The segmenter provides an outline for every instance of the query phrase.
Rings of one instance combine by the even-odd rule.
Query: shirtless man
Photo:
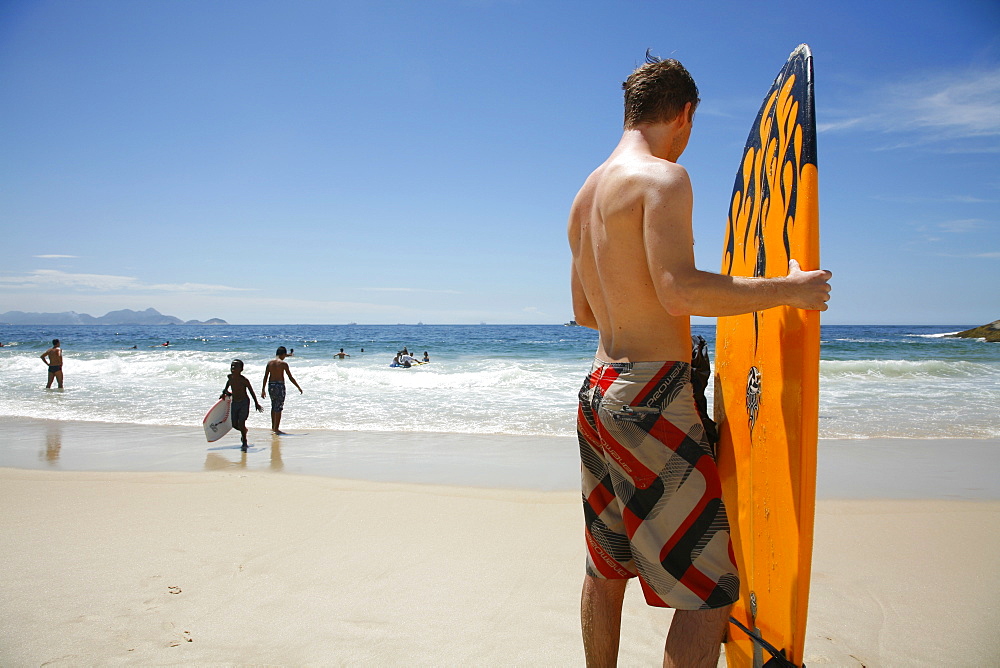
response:
[[[285,373],[302,395],[302,390],[291,374],[289,366],[284,360],[287,355],[286,347],[282,346],[276,349],[276,358],[267,363],[261,390],[261,399],[267,399],[267,393],[271,392],[271,411],[272,433],[279,435],[284,434],[279,430],[285,396],[285,388],[284,379]]]
[[[63,365],[62,352],[59,339],[53,339],[51,348],[44,352],[40,357],[48,366],[48,377],[46,389],[50,389],[54,379],[57,380],[58,388],[63,389],[63,378],[62,365]]]
[[[676,609],[665,643],[664,666],[716,666],[731,606],[739,594],[739,579],[731,555],[729,528],[713,453],[705,437],[690,387],[690,315],[720,316],[746,313],[783,305],[822,311],[828,307],[830,272],[801,270],[793,259],[786,277],[766,279],[738,278],[698,270],[693,259],[692,191],[687,171],[676,162],[687,146],[699,97],[694,80],[678,61],[650,58],[625,81],[625,119],[623,137],[608,159],[589,176],[571,206],[568,229],[572,258],[571,284],[575,322],[600,332],[595,363],[580,392],[578,421],[588,558],[580,607],[587,666],[613,666],[617,662],[623,597],[628,579],[638,577],[648,604]]]

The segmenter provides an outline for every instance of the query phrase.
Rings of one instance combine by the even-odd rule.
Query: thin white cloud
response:
[[[75,259],[79,257],[75,255],[55,254],[44,254],[42,255],[36,255],[32,257],[42,259]]]
[[[892,144],[888,148],[895,148],[958,140],[961,145],[945,147],[950,151],[971,152],[995,152],[1000,150],[1000,66],[992,69],[961,73],[944,73],[918,81],[900,82],[862,93],[851,108],[867,108],[873,111],[862,115],[847,114],[818,124],[818,130],[825,132],[860,130],[893,134],[908,133],[907,137]]]
[[[415,293],[446,294],[463,294],[459,291],[447,289],[443,290],[418,288],[398,287],[363,287],[359,290],[379,292]]]
[[[948,135],[969,137],[1000,136],[1000,69],[976,74],[963,80],[953,81],[940,80],[915,86],[901,86],[896,93],[908,106],[911,113],[910,123],[914,126],[945,131]]]
[[[817,132],[821,133],[826,132],[844,130],[852,128],[863,128],[867,126],[875,125],[877,116],[872,115],[870,116],[858,117],[826,122],[817,122]]]
[[[152,291],[173,292],[241,292],[250,291],[250,288],[243,288],[221,285],[193,283],[183,283],[179,284],[154,284],[143,286],[143,289]]]
[[[872,199],[889,202],[910,204],[933,203],[955,203],[964,204],[997,203],[998,200],[965,195],[948,195],[938,196],[916,195],[897,196],[881,195],[873,195]]]
[[[27,274],[16,276],[0,276],[0,287],[41,290],[86,290],[102,292],[118,291],[131,292],[166,292],[207,293],[245,291],[246,289],[220,285],[190,283],[174,284],[146,284],[133,277],[82,273],[69,273],[56,270],[35,270]]]
[[[983,227],[987,222],[981,219],[959,219],[942,222],[938,224],[938,227],[948,232],[957,233],[963,233],[972,231]]]
[[[946,253],[941,252],[932,254],[939,257],[958,258],[996,259],[1000,259],[1000,252],[968,253]]]

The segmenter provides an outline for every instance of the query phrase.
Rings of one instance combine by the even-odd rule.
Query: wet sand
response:
[[[250,452],[241,453],[238,433],[233,431],[215,443],[206,443],[200,426],[162,426],[0,417],[0,467],[70,471],[261,471],[328,476],[356,480],[528,489],[547,491],[572,491],[579,488],[579,456],[575,437],[528,436],[411,432],[356,432],[293,430],[288,436],[274,437],[263,429],[250,429]],[[817,490],[818,498],[1000,499],[1000,439],[820,439]]]

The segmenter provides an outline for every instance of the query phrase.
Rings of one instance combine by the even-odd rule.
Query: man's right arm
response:
[[[262,383],[261,398],[266,398],[266,389],[268,380],[270,373],[270,367],[269,365],[265,367],[265,372],[264,377]]]
[[[830,297],[829,280],[833,274],[824,270],[802,271],[797,261],[793,259],[789,263],[788,274],[782,277],[766,278],[736,277],[693,269],[674,273],[672,277],[672,293],[666,299],[665,308],[673,315],[721,316],[738,315],[785,305],[807,310],[825,311]]]
[[[811,310],[826,311],[830,288],[828,282],[832,274],[826,270],[802,271],[795,260],[790,261],[788,274],[784,277],[768,278],[734,277],[700,270],[695,267],[691,218],[692,194],[686,171],[678,165],[668,176],[648,185],[644,202],[644,239],[649,269],[659,301],[667,312],[674,316],[718,316],[737,315],[784,305]]]

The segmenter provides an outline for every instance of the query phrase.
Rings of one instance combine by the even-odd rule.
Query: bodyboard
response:
[[[741,583],[741,597],[731,612],[734,620],[769,643],[794,665],[802,665],[811,567],[815,497],[820,331],[819,312],[779,306],[763,311],[718,319],[715,368],[715,417],[719,425],[718,463]],[[787,276],[789,259],[796,259],[804,270],[819,269],[819,217],[812,56],[807,44],[794,50],[768,92],[750,132],[737,175],[730,204],[722,263],[723,274],[746,277]],[[726,640],[726,657],[729,668],[759,666],[771,659],[770,653],[735,624],[730,624]]]
[[[203,427],[208,442],[213,442],[221,438],[232,429],[231,416],[231,408],[232,398],[227,396],[214,404],[208,411],[203,420]]]

